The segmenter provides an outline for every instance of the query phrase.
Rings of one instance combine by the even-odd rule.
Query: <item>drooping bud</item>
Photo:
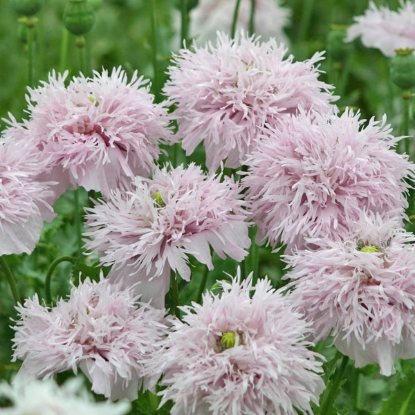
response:
[[[20,15],[27,16],[31,16],[35,14],[40,11],[43,4],[43,0],[12,0],[11,2],[13,10]]]
[[[415,57],[413,53],[414,50],[409,48],[405,49],[398,49],[395,51],[396,55],[391,59],[390,75],[392,80],[396,85],[405,90],[409,90],[415,86]]]
[[[89,32],[92,28],[95,22],[95,12],[93,6],[86,0],[69,0],[65,7],[63,18],[63,22],[67,30],[71,33],[78,36],[82,36]]]
[[[331,29],[328,34],[327,39],[327,52],[329,57],[336,61],[344,61],[352,51],[353,45],[352,43],[344,43],[347,33],[347,26],[337,25],[331,25]]]

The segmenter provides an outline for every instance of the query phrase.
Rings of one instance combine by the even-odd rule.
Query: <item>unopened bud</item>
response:
[[[20,15],[27,16],[31,16],[35,14],[40,11],[43,4],[43,0],[12,0],[11,2],[13,10]]]
[[[413,53],[414,49],[398,49],[395,51],[396,55],[392,58],[390,71],[390,75],[392,80],[396,85],[405,90],[408,90],[415,86],[415,57]]]
[[[78,36],[82,36],[89,32],[92,28],[95,22],[95,12],[93,6],[86,0],[69,0],[64,9],[63,22],[67,30],[71,33]]]

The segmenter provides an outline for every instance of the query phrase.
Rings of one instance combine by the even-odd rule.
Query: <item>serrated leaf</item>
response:
[[[392,392],[389,399],[383,401],[379,415],[409,415],[414,412],[415,402],[415,372],[412,371],[408,373],[407,372],[406,376],[398,380],[396,387]]]

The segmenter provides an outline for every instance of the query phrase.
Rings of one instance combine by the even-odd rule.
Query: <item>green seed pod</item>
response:
[[[348,56],[351,52],[353,47],[352,43],[344,43],[347,33],[347,26],[332,25],[327,37],[327,52],[329,57],[336,61],[344,61]]]
[[[20,15],[27,16],[31,16],[35,14],[40,11],[43,4],[43,0],[11,0],[12,7],[16,13]]]
[[[403,89],[408,90],[415,86],[415,57],[413,53],[414,49],[396,49],[396,55],[391,59],[390,75],[393,82],[398,86]]]
[[[94,24],[95,20],[95,12],[93,7],[90,3],[85,0],[70,0],[66,5],[64,12],[63,18],[63,22],[67,30],[74,35],[81,36],[85,34],[91,30]]]

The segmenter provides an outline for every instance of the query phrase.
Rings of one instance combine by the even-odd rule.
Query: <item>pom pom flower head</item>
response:
[[[400,138],[392,137],[390,126],[372,119],[364,126],[358,115],[346,110],[340,117],[333,114],[322,115],[303,112],[287,121],[277,129],[270,129],[268,137],[264,137],[258,147],[247,159],[249,171],[243,182],[248,188],[247,194],[251,204],[252,212],[263,238],[273,246],[280,242],[288,244],[290,248],[304,249],[306,238],[328,238],[339,241],[348,234],[350,225],[359,219],[364,209],[380,212],[388,216],[403,215],[403,210],[408,204],[404,196],[410,186],[405,179],[414,180],[414,167],[406,155],[399,155],[394,149]]]
[[[398,219],[385,219],[378,215],[372,214],[363,214],[348,236],[337,242],[326,239],[312,241],[320,248],[314,251],[303,250],[285,257],[287,264],[293,268],[285,277],[294,281],[290,285],[296,288],[291,294],[291,298],[298,311],[305,313],[307,319],[311,321],[316,332],[316,340],[323,339],[330,335],[334,337],[334,343],[341,352],[355,360],[356,367],[360,367],[370,363],[379,363],[381,374],[390,375],[395,372],[393,361],[399,358],[407,359],[415,357],[415,320],[413,314],[415,303],[415,237],[401,228]]]
[[[47,160],[41,157],[33,146],[29,143],[16,143],[13,139],[0,142],[0,255],[31,253],[37,244],[43,227],[43,220],[51,221],[55,215],[52,208],[48,203],[53,194],[49,186],[54,183],[38,182],[37,177],[46,170]]]
[[[131,190],[127,192],[115,191],[108,201],[103,201],[87,211],[87,232],[84,234],[92,239],[85,243],[89,250],[97,249],[104,265],[114,265],[108,277],[116,281],[122,280],[129,287],[141,281],[135,288],[146,302],[151,299],[154,306],[164,306],[164,296],[168,292],[171,268],[186,280],[190,280],[190,269],[188,265],[188,255],[193,255],[198,261],[207,265],[209,269],[213,268],[210,247],[223,259],[226,255],[240,262],[247,254],[245,250],[249,245],[247,214],[243,208],[244,203],[241,199],[240,188],[233,180],[227,177],[220,181],[221,176],[206,176],[197,165],[191,164],[186,169],[181,166],[174,169],[165,168],[156,170],[152,179],[136,177]]]
[[[355,17],[355,23],[349,27],[346,41],[351,41],[359,36],[364,46],[379,49],[385,56],[392,57],[395,55],[395,50],[408,48],[415,49],[415,3],[408,1],[406,2],[401,2],[401,8],[397,11],[393,11],[383,6],[378,9],[375,4],[371,1],[369,8],[364,15]]]
[[[156,350],[161,339],[165,336],[167,329],[164,325],[164,310],[155,309],[143,303],[137,308],[138,297],[129,290],[121,289],[119,285],[112,285],[106,280],[96,283],[88,280],[72,289],[69,299],[59,301],[56,307],[50,309],[39,304],[38,296],[26,300],[23,306],[17,306],[20,317],[15,326],[14,349],[14,360],[22,358],[23,364],[15,379],[22,384],[35,378],[48,377],[72,368],[76,373],[78,366],[92,383],[92,390],[113,400],[124,399],[135,400],[142,385],[144,389],[153,388],[160,375],[155,372],[148,374],[146,370],[146,364],[152,353]]]
[[[105,402],[95,403],[82,384],[82,382],[79,378],[66,381],[66,383],[59,387],[52,378],[45,381],[34,380],[24,385],[16,383],[11,385],[4,382],[0,384],[0,396],[9,399],[12,403],[12,407],[0,408],[0,414],[5,415],[43,415],[47,414],[60,415],[124,415],[128,413],[130,405],[127,401],[116,403]]]
[[[225,35],[219,33],[216,46],[209,45],[203,48],[195,46],[193,50],[182,50],[174,59],[175,66],[169,68],[170,79],[164,87],[164,91],[176,108],[172,116],[177,119],[179,126],[178,135],[183,138],[182,146],[190,155],[203,140],[206,153],[206,164],[210,170],[216,170],[224,158],[226,167],[236,168],[241,165],[246,155],[254,148],[257,137],[267,124],[273,126],[286,114],[296,113],[299,106],[307,109],[312,107],[318,111],[326,111],[334,98],[328,92],[332,87],[318,80],[319,71],[315,66],[322,58],[322,53],[316,53],[309,61],[293,63],[293,57],[284,58],[286,51],[283,46],[278,46],[274,39],[261,43],[258,38],[241,35],[235,40],[231,40]]]
[[[88,190],[95,190],[107,195],[127,179],[131,180],[136,175],[149,175],[160,152],[159,146],[160,142],[171,142],[172,136],[168,128],[169,121],[166,108],[161,104],[154,104],[145,81],[135,75],[128,83],[126,74],[119,67],[109,75],[105,70],[100,74],[95,72],[93,78],[75,77],[65,86],[66,74],[57,76],[53,73],[49,77],[49,82],[35,89],[29,89],[28,106],[29,119],[22,126],[13,121],[9,133],[26,140],[32,140],[45,156],[50,156],[56,180],[60,182],[69,182],[73,187],[82,186]]]
[[[204,295],[202,306],[196,303],[182,308],[185,314],[183,321],[175,320],[173,329],[165,343],[162,385],[167,387],[160,393],[163,397],[162,403],[173,399],[172,415],[209,414],[215,415],[264,414],[297,414],[296,408],[303,413],[311,413],[310,402],[318,403],[319,396],[324,388],[324,383],[318,374],[321,370],[321,362],[315,359],[321,357],[306,348],[311,344],[304,339],[309,333],[309,325],[292,308],[288,299],[273,289],[268,279],[260,280],[254,288],[250,277],[241,282],[239,275],[230,283],[221,282],[223,292],[220,297],[209,293]]]

